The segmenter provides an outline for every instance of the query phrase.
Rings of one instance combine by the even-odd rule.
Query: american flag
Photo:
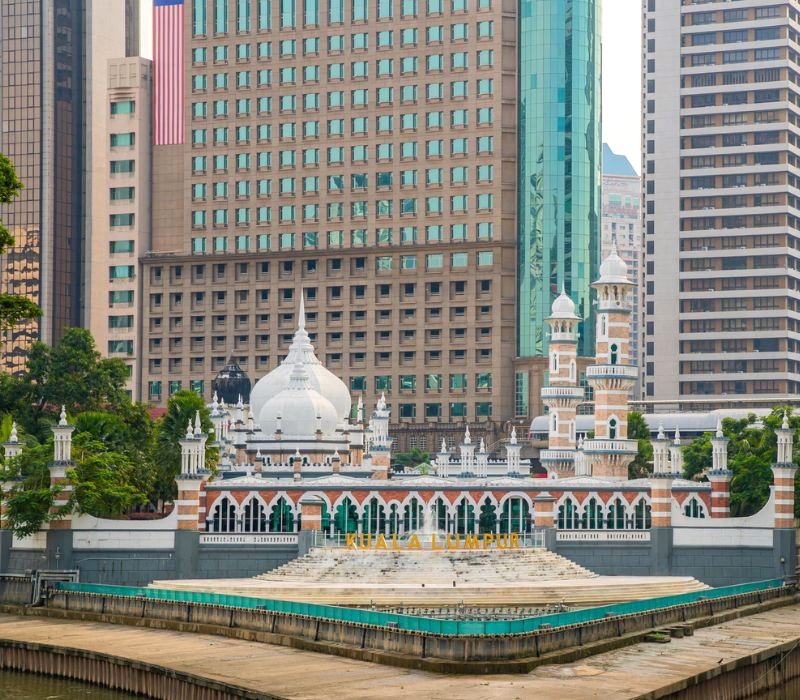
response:
[[[154,0],[153,21],[154,45],[154,145],[182,144],[184,140],[183,80],[184,74],[184,0]]]

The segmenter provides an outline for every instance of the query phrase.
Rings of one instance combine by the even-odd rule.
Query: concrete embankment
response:
[[[403,697],[457,697],[464,700],[525,697],[617,700],[623,698],[743,699],[771,689],[775,692],[800,674],[800,605],[793,605],[697,630],[693,636],[674,640],[668,644],[638,644],[567,664],[541,666],[528,674],[480,676],[443,675],[379,665],[271,645],[199,634],[37,617],[0,616],[0,668],[25,668],[73,677],[76,654],[84,657],[85,679],[113,687],[114,678],[127,678],[119,665],[109,665],[109,659],[144,674],[138,686],[127,686],[151,698],[291,698],[295,700],[329,697],[347,697],[351,700]],[[43,649],[61,656],[60,660],[40,661],[40,667],[25,660],[28,648],[35,655]],[[172,679],[192,684],[167,686]],[[15,643],[13,655],[6,651]]]

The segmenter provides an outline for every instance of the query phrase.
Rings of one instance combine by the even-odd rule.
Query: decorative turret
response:
[[[16,422],[14,421],[11,428],[9,440],[3,443],[4,453],[7,460],[15,458],[22,452],[23,444],[19,441]]]
[[[712,468],[708,473],[708,478],[712,487],[711,498],[711,518],[724,518],[730,516],[730,484],[733,472],[728,469],[728,439],[723,436],[721,421],[718,422],[715,436],[711,438],[712,450]]]
[[[577,407],[585,398],[584,389],[578,386],[577,373],[577,352],[578,328],[581,318],[575,314],[575,305],[562,287],[561,293],[553,302],[551,314],[546,320],[550,328],[549,362],[548,383],[541,391],[541,397],[548,410],[549,423],[548,438],[548,449],[541,452],[540,460],[549,473],[561,476],[570,476],[574,474],[575,440],[575,428]]]
[[[372,458],[373,478],[387,478],[390,465],[390,460],[392,440],[388,433],[390,411],[387,406],[385,395],[382,393],[378,401],[370,423],[373,435],[369,438],[369,451]]]
[[[515,426],[512,426],[510,437],[506,447],[507,469],[507,475],[514,476],[519,475],[521,471],[521,451],[522,447],[518,442]]]
[[[442,438],[440,450],[436,458],[436,474],[441,477],[448,477],[449,475],[450,454],[444,438]]]
[[[674,478],[680,478],[683,473],[683,454],[681,445],[681,441],[679,429],[676,426],[673,442],[669,447],[670,459],[670,472]]]
[[[49,464],[50,482],[51,487],[59,487],[60,491],[54,499],[51,509],[51,515],[59,515],[62,510],[68,503],[71,497],[73,489],[66,472],[72,465],[71,453],[72,441],[72,434],[75,430],[75,426],[68,424],[65,407],[62,405],[58,424],[52,428],[54,439],[54,460]],[[71,519],[59,517],[50,523],[50,529],[69,529],[71,525]]]
[[[635,284],[628,279],[627,266],[617,253],[616,243],[612,243],[612,250],[600,266],[600,278],[591,285],[597,291],[597,323],[595,365],[587,368],[587,380],[594,390],[594,438],[585,442],[585,451],[592,462],[592,474],[603,478],[627,479],[628,466],[637,452],[637,441],[627,439],[628,395],[638,376],[637,366],[631,361],[630,352],[631,314],[632,308],[630,293]]]
[[[659,425],[659,431],[656,438],[652,440],[653,454],[653,474],[666,474],[671,472],[670,461],[670,452],[669,441],[664,432],[663,425]]]
[[[476,476],[481,477],[486,477],[488,474],[488,457],[484,439],[481,437],[479,448],[476,457],[475,466],[476,464]]]
[[[472,442],[468,424],[465,429],[464,440],[460,446],[461,464],[461,471],[462,475],[475,475],[474,458],[475,445]]]
[[[776,462],[772,464],[775,511],[775,529],[789,529],[794,528],[794,501],[795,479],[797,468],[793,461],[793,442],[794,432],[790,427],[787,414],[784,412],[781,428],[776,430],[777,442],[777,453]]]

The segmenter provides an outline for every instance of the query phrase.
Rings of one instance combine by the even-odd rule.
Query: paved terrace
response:
[[[257,692],[298,700],[344,696],[352,700],[403,697],[452,697],[465,700],[478,699],[569,698],[573,700],[585,698],[634,698],[779,644],[800,640],[800,605],[794,605],[724,623],[715,627],[696,630],[694,636],[674,640],[668,644],[640,644],[560,666],[543,666],[526,675],[456,676],[405,670],[288,648],[205,635],[74,621],[0,615],[0,640],[33,642],[115,655],[249,688]]]

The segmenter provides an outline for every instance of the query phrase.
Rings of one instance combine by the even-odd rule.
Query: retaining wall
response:
[[[788,604],[797,598],[794,587],[784,587],[695,602],[648,612],[616,616],[586,623],[514,635],[441,635],[261,610],[56,590],[47,602],[48,611],[78,614],[84,619],[140,624],[146,619],[148,624],[187,631],[224,634],[403,666],[449,672],[487,673],[516,671],[524,673],[549,654],[611,640],[617,645],[638,641],[638,636],[658,627],[721,615],[748,606]]]

